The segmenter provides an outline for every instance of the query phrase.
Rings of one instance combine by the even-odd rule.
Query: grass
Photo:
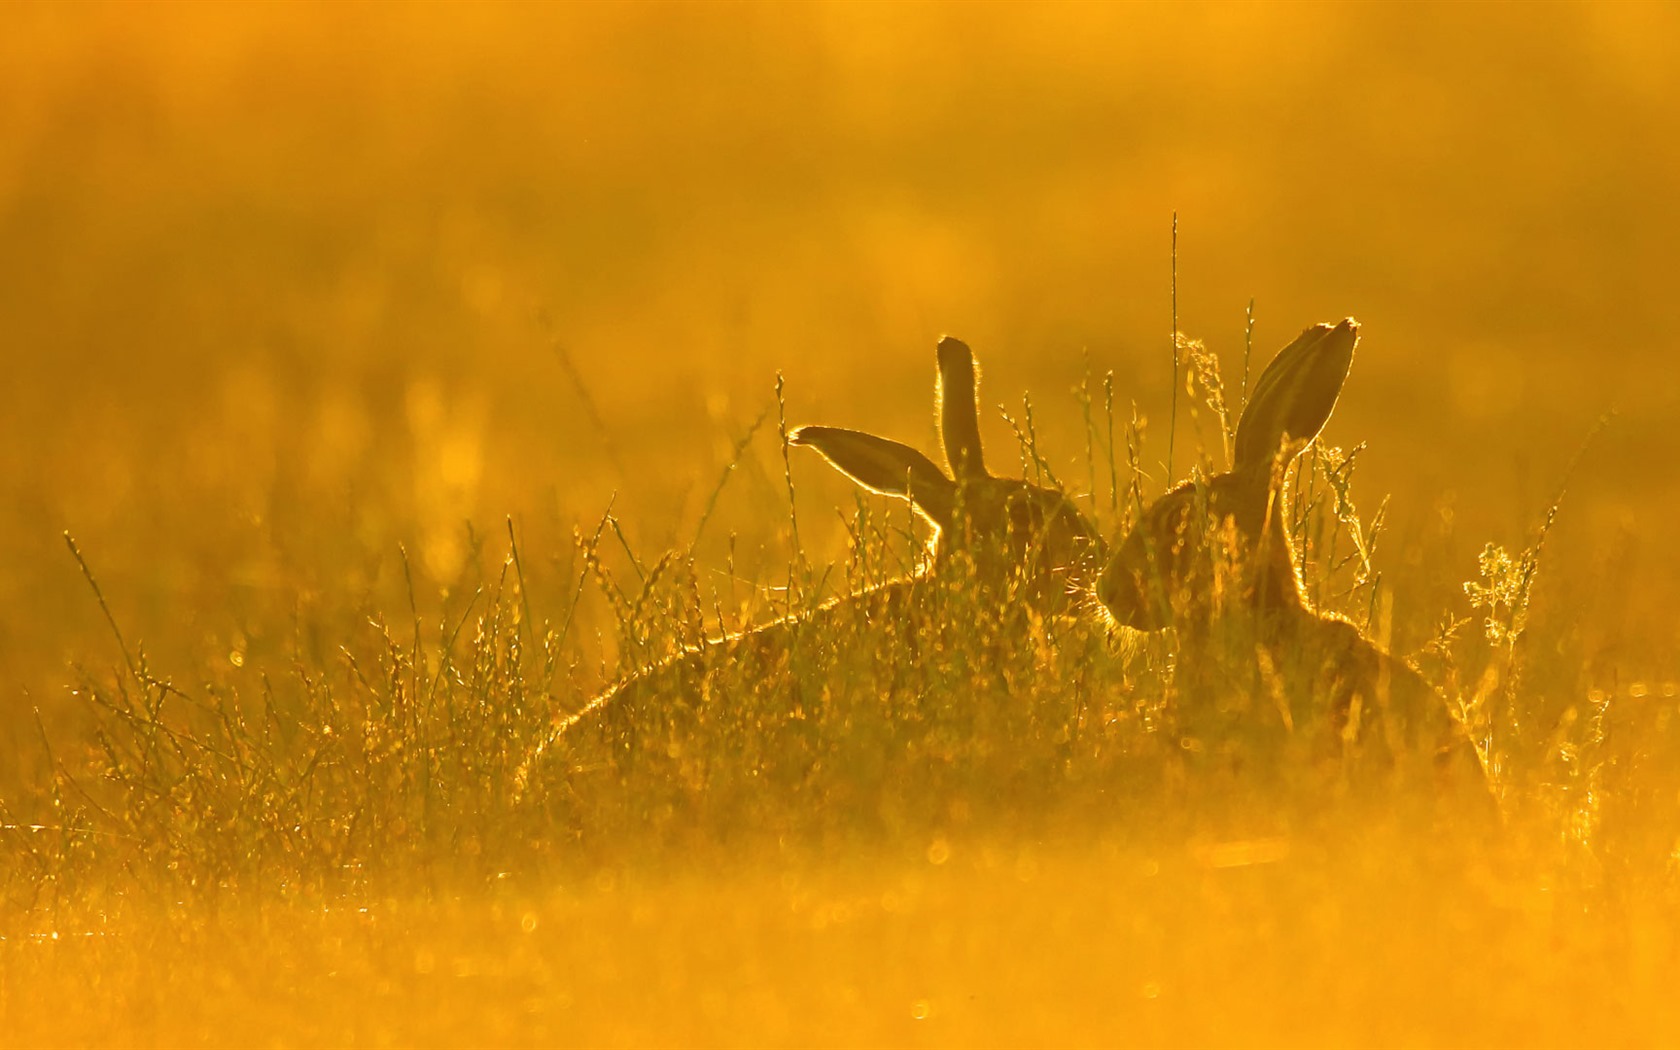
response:
[[[381,898],[324,907],[276,901],[130,926],[99,938],[8,950],[9,1040],[367,1043],[822,1044],[1177,1043],[1663,1043],[1676,1024],[1661,915],[1639,909],[1580,912],[1578,894],[1518,870],[1460,869],[1452,850],[1402,849],[1380,832],[1352,841],[1154,842],[1131,831],[1074,839],[936,840],[819,863],[790,852],[703,858],[679,873],[649,875],[617,868],[535,886],[503,882],[463,892]],[[74,996],[86,974],[99,974],[98,996]]]
[[[1565,678],[1587,641],[1530,614],[1540,543],[1514,560],[1491,546],[1457,608],[1407,613],[1377,571],[1381,518],[1361,519],[1352,502],[1354,456],[1327,447],[1306,458],[1289,491],[1309,594],[1388,638],[1448,691],[1485,747],[1499,812],[1431,781],[1325,759],[1324,713],[1305,684],[1284,683],[1297,709],[1286,723],[1261,692],[1179,693],[1170,636],[1116,635],[1097,617],[1042,618],[1023,603],[987,599],[957,576],[918,589],[901,617],[868,616],[866,603],[808,613],[830,592],[861,592],[899,578],[923,539],[893,506],[858,503],[848,560],[821,576],[800,556],[770,581],[756,617],[792,612],[772,645],[717,649],[553,734],[619,671],[581,662],[580,625],[612,633],[621,667],[658,667],[663,654],[735,625],[692,552],[640,558],[610,514],[578,532],[559,590],[530,593],[516,529],[480,541],[464,586],[426,594],[402,552],[403,600],[312,646],[299,625],[280,651],[183,669],[159,668],[111,613],[93,558],[69,544],[121,659],[76,683],[87,729],[68,738],[40,731],[52,774],[5,804],[1,1005],[19,1041],[584,1042],[1108,1042],[1546,1042],[1557,1036],[1640,1042],[1672,1036],[1674,805],[1680,744],[1673,685],[1574,695]],[[1136,433],[1114,457],[1111,423],[1090,422],[1081,461],[1091,477],[1142,478]],[[107,988],[96,1011],[41,1011],[85,973]],[[1190,360],[1223,427],[1216,358],[1190,341]],[[1022,462],[1040,459],[1027,429]]]

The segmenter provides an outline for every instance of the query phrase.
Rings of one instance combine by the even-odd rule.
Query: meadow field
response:
[[[0,1045],[1674,1045],[1680,1038],[1680,408],[1680,8],[1670,5],[176,5],[19,3],[0,34]],[[1330,712],[1292,682],[1297,707],[1191,690],[1180,638],[1113,627],[1084,600],[1069,616],[938,587],[905,618],[810,616],[823,601],[915,572],[928,530],[901,502],[862,492],[786,435],[802,423],[853,427],[935,452],[934,345],[947,333],[972,344],[983,368],[981,425],[993,469],[1061,487],[1113,546],[1172,483],[1218,471],[1253,376],[1304,327],[1353,315],[1362,335],[1345,393],[1286,497],[1306,591],[1429,680],[1478,752],[1473,784],[1325,752]],[[556,733],[606,687],[688,644],[791,615],[803,625],[777,660],[714,658],[691,690],[611,705]]]

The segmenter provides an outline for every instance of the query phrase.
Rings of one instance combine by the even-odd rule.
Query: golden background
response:
[[[1367,440],[1358,486],[1368,508],[1393,493],[1383,559],[1404,604],[1453,608],[1485,541],[1523,547],[1597,420],[1617,414],[1580,459],[1546,550],[1535,615],[1593,630],[1579,690],[1679,678],[1680,517],[1680,9],[1672,5],[315,5],[20,5],[6,7],[0,43],[0,662],[0,793],[39,781],[46,766],[33,713],[55,734],[78,731],[67,667],[106,671],[121,660],[61,535],[75,535],[127,635],[162,668],[284,665],[299,633],[330,654],[335,631],[406,604],[400,549],[409,551],[423,601],[454,585],[479,543],[518,523],[538,618],[555,616],[570,584],[571,532],[612,510],[643,557],[686,544],[734,447],[785,378],[787,423],[833,422],[932,446],[932,347],[946,331],[972,343],[986,368],[985,400],[1011,406],[1030,389],[1042,444],[1075,465],[1084,433],[1072,390],[1088,367],[1149,420],[1145,459],[1162,485],[1171,388],[1172,224],[1178,214],[1177,323],[1239,372],[1252,299],[1255,369],[1307,324],[1354,315],[1364,324],[1360,355],[1327,439],[1346,448]],[[772,577],[792,554],[774,425],[760,430],[697,551],[715,573],[730,555],[746,581]],[[795,453],[803,542],[814,561],[840,557],[851,489],[818,462]],[[1181,402],[1175,474],[1184,476],[1203,426]],[[983,424],[1003,464],[1014,444],[994,413]]]
[[[1368,442],[1366,490],[1394,493],[1401,523],[1450,503],[1471,535],[1514,538],[1533,522],[1595,418],[1614,407],[1621,415],[1584,461],[1557,537],[1559,559],[1588,559],[1615,542],[1635,542],[1646,587],[1671,579],[1680,316],[1672,307],[1680,229],[1680,18],[1671,6],[1408,6],[450,6],[17,6],[0,49],[0,403],[5,664],[33,661],[87,607],[56,544],[65,527],[124,579],[108,588],[155,629],[182,593],[232,576],[260,586],[279,546],[304,567],[347,529],[375,551],[467,518],[594,519],[616,490],[618,516],[653,546],[666,539],[783,371],[792,422],[823,420],[924,438],[931,343],[948,330],[977,346],[996,402],[1033,389],[1052,435],[1067,432],[1083,352],[1164,435],[1170,366],[1170,216],[1180,214],[1179,327],[1236,361],[1251,297],[1260,356],[1311,322],[1354,314],[1367,326],[1363,351],[1330,438]],[[1673,603],[1651,600],[1652,638],[1674,643]],[[450,543],[436,540],[432,568],[447,575]]]

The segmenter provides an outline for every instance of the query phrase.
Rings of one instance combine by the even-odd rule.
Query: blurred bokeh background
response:
[[[311,618],[352,623],[401,596],[400,548],[410,551],[424,600],[455,583],[477,542],[500,544],[508,516],[521,528],[538,603],[569,588],[571,530],[612,508],[643,555],[687,542],[733,448],[785,378],[788,421],[854,425],[932,447],[932,345],[943,331],[966,337],[983,357],[988,404],[1032,394],[1041,439],[1082,488],[1083,426],[1072,390],[1088,367],[1148,418],[1148,462],[1164,460],[1170,384],[1172,214],[1179,214],[1177,323],[1218,350],[1235,384],[1252,299],[1256,367],[1306,324],[1354,314],[1366,325],[1360,359],[1328,439],[1369,445],[1358,484],[1369,509],[1391,492],[1391,570],[1419,548],[1412,600],[1447,606],[1485,540],[1523,546],[1597,418],[1620,413],[1583,457],[1547,552],[1549,580],[1577,582],[1568,613],[1599,618],[1628,673],[1674,664],[1680,396],[1680,7],[1652,4],[1512,5],[1259,5],[13,5],[0,43],[0,627],[0,743],[22,755],[34,705],[53,717],[70,662],[107,667],[119,658],[60,534],[74,532],[127,631],[169,672],[207,654],[282,658]],[[738,570],[787,562],[783,479],[772,414],[725,491],[699,554],[721,569],[734,533]],[[839,555],[849,490],[811,457],[793,461],[811,558]],[[1007,424],[985,421],[1000,463],[1013,461]],[[1196,431],[1181,418],[1179,473]]]

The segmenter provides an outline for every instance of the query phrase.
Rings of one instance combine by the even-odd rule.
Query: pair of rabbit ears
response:
[[[1233,473],[1269,474],[1279,456],[1287,464],[1317,436],[1330,418],[1349,371],[1358,337],[1358,323],[1350,317],[1336,324],[1320,324],[1307,329],[1276,356],[1255,382],[1247,408],[1241,417],[1236,434]]]
[[[984,466],[978,412],[978,370],[971,350],[964,342],[948,336],[941,339],[937,349],[938,373],[936,396],[941,438],[950,476],[920,451],[901,443],[854,430],[820,426],[803,426],[789,434],[789,444],[812,447],[837,469],[862,486],[876,492],[908,500],[935,524],[948,525],[954,516],[957,499],[957,482],[989,477]]]
[[[978,372],[971,349],[959,340],[945,336],[938,345],[938,385],[936,391],[941,437],[951,476],[922,453],[899,442],[848,429],[817,426],[800,427],[789,435],[789,443],[812,447],[839,470],[867,489],[908,500],[934,523],[948,526],[955,514],[958,482],[986,478],[978,418]],[[1277,355],[1257,379],[1236,433],[1233,472],[1269,478],[1277,458],[1292,460],[1318,435],[1330,418],[1349,371],[1358,337],[1358,323],[1349,317],[1336,324],[1320,324],[1307,329]]]

